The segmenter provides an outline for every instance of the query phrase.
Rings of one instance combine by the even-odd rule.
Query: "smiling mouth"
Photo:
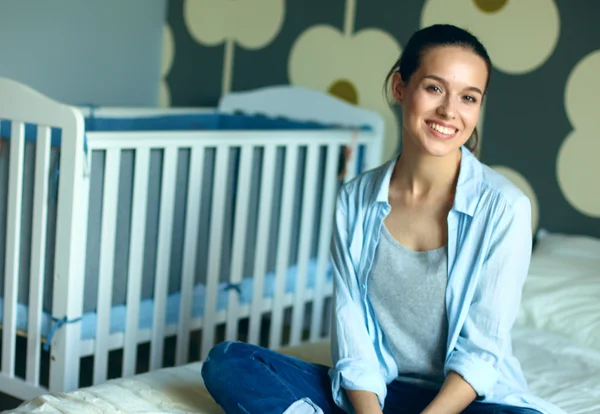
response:
[[[432,130],[438,135],[445,137],[451,137],[457,133],[459,129],[452,127],[447,127],[431,121],[426,121],[426,123],[429,127]]]

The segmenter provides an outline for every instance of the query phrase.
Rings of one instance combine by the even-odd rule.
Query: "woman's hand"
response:
[[[461,412],[474,401],[477,395],[473,388],[458,374],[454,371],[450,372],[438,394],[421,414],[452,414]]]

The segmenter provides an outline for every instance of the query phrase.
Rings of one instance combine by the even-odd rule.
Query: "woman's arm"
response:
[[[364,322],[365,318],[358,278],[350,252],[351,236],[350,226],[355,222],[359,213],[356,201],[349,202],[350,196],[346,188],[342,187],[339,193],[335,213],[331,250],[333,285],[333,309],[331,335],[331,357],[333,365],[330,375],[332,382],[332,394],[334,402],[345,411],[349,412],[353,409],[357,412],[364,407],[368,413],[380,413],[387,393],[386,379],[383,374],[371,339]]]
[[[347,390],[346,392],[356,414],[383,414],[377,397],[374,393],[366,391],[351,391]]]
[[[523,195],[509,204],[508,203],[498,209],[496,219],[490,221],[493,231],[489,246],[485,248],[486,254],[463,327],[446,364],[446,380],[438,395],[423,413],[459,413],[478,396],[484,397],[493,390],[499,377],[497,363],[503,358],[506,351],[510,349],[512,327],[518,312],[523,285],[527,276],[530,261],[532,237],[531,230],[531,209],[529,199]]]
[[[452,370],[447,377],[439,393],[421,414],[452,414],[462,412],[476,397],[476,392],[460,375]]]

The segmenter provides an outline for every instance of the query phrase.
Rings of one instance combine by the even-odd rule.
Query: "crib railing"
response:
[[[326,329],[325,303],[331,294],[331,282],[326,279],[331,222],[337,192],[340,154],[346,145],[354,146],[355,155],[360,147],[369,156],[371,134],[348,131],[270,131],[171,132],[167,135],[151,132],[88,133],[93,172],[98,158],[103,165],[102,209],[98,216],[89,218],[88,222],[101,222],[99,291],[95,338],[82,341],[81,356],[94,355],[94,383],[106,380],[108,353],[119,349],[123,350],[122,375],[134,375],[140,343],[150,342],[148,369],[154,370],[164,366],[166,337],[175,337],[174,365],[190,362],[190,347],[200,348],[195,359],[203,359],[216,341],[241,339],[240,322],[247,321],[242,337],[246,341],[275,348],[308,340],[318,340]],[[133,152],[134,166],[131,180],[131,226],[129,244],[125,332],[109,332],[114,257],[120,162],[119,153]],[[153,318],[152,327],[139,328],[144,255],[148,208],[154,202],[157,206],[156,255],[154,265]],[[180,294],[176,322],[166,322],[169,286],[173,284],[173,265],[180,270],[175,276]],[[252,297],[241,304],[239,289],[249,268],[252,275]],[[193,315],[194,293],[199,283],[204,287],[204,313]],[[286,274],[295,263],[297,268],[293,291],[286,291]],[[153,202],[149,197],[150,174],[161,179],[160,191],[155,191]],[[310,259],[317,261],[312,287],[307,286]],[[217,307],[224,284],[231,288],[226,291],[227,306]],[[356,158],[352,156],[346,179],[357,173]],[[181,256],[176,258],[172,253],[175,239],[182,241]],[[160,170],[151,169],[151,154],[159,154]],[[179,201],[185,205],[182,220],[174,209]],[[204,262],[198,252],[204,236],[206,253]],[[268,286],[264,276],[270,272],[274,275],[273,286]],[[201,341],[191,340],[195,331],[201,331]],[[205,269],[204,279],[198,280],[199,267]],[[272,289],[273,295],[263,297],[264,288]],[[180,219],[179,232],[174,227],[174,218]],[[268,315],[267,332],[264,331],[264,317]],[[313,309],[307,321],[307,304]],[[186,194],[176,201],[176,191]],[[284,328],[289,332],[287,342],[283,337]],[[246,264],[250,254],[253,258],[251,267]],[[224,329],[217,338],[217,328]],[[286,320],[285,311],[292,312]],[[370,165],[366,157],[363,165]],[[273,230],[273,219],[278,231]]]
[[[381,138],[367,131],[328,130],[177,132],[89,132],[84,138],[82,114],[12,81],[0,78],[0,121],[11,123],[7,131],[1,127],[0,165],[7,166],[5,182],[0,168],[0,186],[7,185],[4,249],[4,281],[0,391],[26,400],[47,391],[68,391],[108,379],[204,359],[211,347],[221,340],[241,340],[274,348],[320,339],[328,334],[328,306],[332,288],[327,265],[334,206],[342,169],[346,180],[379,162]],[[17,314],[27,313],[25,331],[18,331]],[[18,356],[20,349],[25,338],[26,357]],[[22,375],[16,373],[24,358],[26,367]],[[351,158],[344,158],[345,147],[352,147]],[[24,162],[31,153],[35,162]]]
[[[83,265],[85,233],[81,232],[82,212],[87,210],[86,202],[75,195],[85,190],[86,160],[83,137],[83,118],[78,111],[55,102],[27,87],[5,78],[0,78],[0,119],[2,123],[2,145],[9,147],[3,161],[8,165],[6,212],[6,234],[4,240],[5,263],[2,326],[2,371],[0,375],[0,390],[21,398],[30,398],[44,391],[40,386],[42,367],[41,363],[43,294],[47,272],[51,275],[54,292],[52,314],[58,319],[69,320],[81,315],[81,296]],[[48,388],[52,391],[76,388],[78,384],[78,360],[72,358],[78,351],[80,333],[78,324],[70,324],[56,334],[50,357]],[[35,141],[35,168],[32,186],[33,196],[32,211],[28,217],[23,209],[26,142]],[[55,249],[47,252],[48,204],[50,186],[58,186],[57,192]],[[26,276],[29,280],[27,332],[17,332],[17,314],[19,310],[19,280]],[[59,178],[54,181],[49,162],[53,132],[62,142]],[[16,374],[17,350],[17,337],[27,335],[26,366],[24,378]],[[21,252],[24,243],[28,243],[30,268],[26,269],[22,266],[24,262]],[[24,219],[31,223],[31,241],[22,238]],[[46,269],[47,254],[54,257],[54,269]]]

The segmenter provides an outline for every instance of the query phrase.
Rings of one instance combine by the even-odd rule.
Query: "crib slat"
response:
[[[347,161],[346,170],[346,174],[343,181],[347,182],[353,179],[356,175],[357,171],[358,147],[357,142],[358,144],[358,130],[352,133],[351,141],[345,145],[350,148],[351,152],[350,153],[350,157]]]
[[[136,149],[135,156],[135,166],[131,221],[131,232],[129,250],[130,254],[128,266],[127,297],[127,308],[123,365],[123,376],[130,376],[135,374],[138,345],[137,341],[139,324],[139,310],[141,298],[144,244],[139,241],[145,240],[145,231],[150,160],[150,149],[145,147]]]
[[[31,268],[29,302],[27,358],[26,379],[28,383],[38,386],[40,373],[41,323],[45,274],[47,214],[48,190],[48,183],[50,167],[50,145],[51,131],[49,127],[39,126],[37,131],[35,176],[34,189],[34,206],[31,243]]]
[[[224,221],[225,217],[226,187],[227,172],[229,164],[229,146],[225,145],[221,145],[217,147],[215,163],[215,169],[212,202],[212,214],[210,222],[210,237],[208,259],[208,268],[206,286],[206,293],[204,313],[205,324],[202,335],[201,355],[201,359],[204,360],[213,345],[216,322],[215,318],[216,312],[217,289],[219,283]]]
[[[287,274],[290,249],[290,236],[292,232],[292,223],[294,194],[294,185],[296,181],[298,164],[297,162],[298,152],[298,147],[295,145],[286,148],[286,157],[284,165],[284,177],[281,210],[282,215],[278,235],[278,240],[277,244],[279,247],[277,254],[276,273],[271,322],[269,344],[269,349],[277,349],[281,347],[282,339],[282,326],[285,295],[285,283]]]
[[[242,275],[244,260],[244,252],[247,228],[250,196],[250,173],[252,160],[253,146],[249,145],[244,145],[241,149],[240,162],[238,176],[237,196],[235,216],[234,221],[233,246],[231,254],[232,261],[230,278],[229,282],[234,285],[239,284],[242,280]],[[238,325],[239,317],[238,313],[239,303],[239,296],[234,289],[229,291],[226,330],[225,336],[226,340],[236,340],[238,333]]]
[[[105,157],[101,228],[101,239],[99,264],[97,318],[94,365],[93,383],[97,384],[106,381],[108,366],[108,341],[110,333],[110,319],[112,299],[114,268],[115,245],[117,214],[118,191],[119,183],[121,151],[117,149],[108,149]]]
[[[204,147],[200,146],[195,146],[191,148],[187,191],[186,222],[184,247],[183,258],[183,270],[181,286],[181,292],[180,315],[177,334],[176,365],[181,365],[187,362],[189,350],[189,340],[192,317],[191,313],[194,288],[197,252],[198,235],[202,188],[204,160]]]
[[[339,146],[334,144],[329,144],[327,150],[327,160],[324,178],[323,198],[320,216],[321,220],[318,248],[317,271],[315,278],[314,297],[311,320],[310,333],[310,341],[314,342],[320,339],[320,330],[323,319],[323,310],[325,291],[325,285],[326,267],[329,261],[329,255],[333,216],[335,205],[335,200],[337,195],[336,188],[336,182]]]
[[[276,147],[273,145],[265,145],[262,169],[261,188],[259,203],[259,213],[256,246],[256,253],[255,264],[253,274],[253,291],[252,308],[249,327],[249,343],[258,344],[259,340],[260,325],[262,313],[262,304],[264,297],[264,278],[266,269],[268,250],[268,241],[270,220],[272,213],[272,203],[273,187],[275,171],[275,163]]]
[[[295,291],[295,301],[292,311],[292,319],[290,345],[293,346],[299,344],[301,339],[304,311],[305,307],[303,298],[306,290],[307,266],[310,259],[310,245],[313,231],[315,203],[315,188],[317,188],[317,179],[319,148],[317,144],[308,145],[303,193],[303,198],[299,247],[297,273]]]
[[[156,266],[156,272],[154,289],[153,332],[151,343],[150,370],[156,370],[162,366],[165,324],[166,320],[166,303],[169,277],[174,207],[177,167],[178,147],[169,145],[164,151],[160,208],[159,229],[157,250],[158,254]]]
[[[16,310],[19,281],[19,263],[21,232],[21,220],[24,162],[24,123],[13,121],[11,133],[9,183],[6,232],[6,256],[4,282],[4,307],[2,349],[2,372],[10,377],[14,377],[16,341]]]

